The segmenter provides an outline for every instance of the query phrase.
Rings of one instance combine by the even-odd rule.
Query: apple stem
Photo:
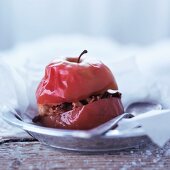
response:
[[[87,49],[86,51],[85,49],[80,55],[78,58],[77,63],[79,63],[82,55],[85,55],[83,54],[88,53]]]

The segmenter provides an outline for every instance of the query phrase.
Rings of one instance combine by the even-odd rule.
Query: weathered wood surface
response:
[[[0,165],[2,170],[9,169],[32,169],[36,170],[49,169],[93,169],[123,169],[121,170],[130,169],[170,169],[170,143],[168,143],[164,149],[160,149],[154,146],[151,146],[143,148],[133,149],[121,151],[102,153],[93,153],[75,152],[71,152],[63,150],[56,149],[43,145],[38,142],[31,139],[32,138],[27,138],[23,139],[15,138],[15,140],[11,139],[12,140],[4,141],[0,146]]]
[[[127,169],[138,169],[136,170],[145,169],[166,169],[166,170],[170,169],[170,142],[168,142],[166,146],[162,149],[159,148],[154,145],[147,146],[143,148],[132,149],[120,151],[108,152],[93,153],[77,152],[61,150],[52,148],[41,144],[25,133],[21,132],[14,135],[12,133],[8,134],[4,131],[0,138],[0,170],[12,169],[29,169],[38,170],[49,169],[53,170],[58,169],[92,169],[90,170],[97,169],[104,169],[102,170],[108,169],[112,170],[113,169],[117,170],[118,169],[126,170]]]

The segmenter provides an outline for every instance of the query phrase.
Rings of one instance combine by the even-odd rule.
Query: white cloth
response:
[[[169,130],[170,126],[169,122],[170,118],[170,110],[161,110],[163,111],[156,110],[148,112],[139,115],[131,119],[124,119],[120,122],[118,127],[117,130],[124,131],[122,130],[129,131],[138,126],[142,126],[143,131],[144,129],[145,134],[149,136],[154,142],[155,143],[160,146],[163,147],[165,143],[169,140],[170,136],[170,132]]]

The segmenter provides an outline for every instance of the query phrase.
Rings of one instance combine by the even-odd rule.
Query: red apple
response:
[[[90,129],[99,125],[123,113],[123,108],[120,97],[120,94],[114,95],[109,94],[109,96],[105,97],[100,97],[106,93],[108,89],[116,90],[118,89],[117,84],[113,75],[109,68],[101,62],[94,59],[90,59],[89,57],[81,58],[82,55],[88,51],[84,50],[79,57],[73,57],[65,58],[65,60],[55,60],[46,67],[45,71],[45,75],[39,85],[36,92],[36,96],[39,110],[39,114],[38,121],[45,126],[58,128],[73,129]],[[81,101],[85,100],[85,104]]]
[[[58,103],[58,104],[66,102],[76,102],[80,100],[85,99],[91,95],[100,94],[108,89],[117,90],[118,88],[114,77],[112,73],[108,67],[101,62],[94,59],[90,59],[89,56],[79,60],[76,56],[75,58],[67,58],[64,60],[55,60],[46,67],[45,73],[44,77],[40,83],[36,93],[37,100],[38,104],[54,104]]]

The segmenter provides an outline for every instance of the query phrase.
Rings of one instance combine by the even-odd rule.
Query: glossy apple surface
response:
[[[117,90],[118,88],[114,77],[109,68],[101,62],[96,60],[92,60],[87,57],[82,58],[78,64],[77,62],[77,58],[67,58],[64,60],[56,60],[51,63],[46,67],[45,71],[45,75],[39,85],[36,92],[37,104],[58,104],[66,102],[76,102],[80,100],[85,99],[92,95],[99,94],[109,89]]]
[[[44,126],[56,128],[69,129],[74,129],[85,130],[90,129],[96,127],[101,124],[106,122],[111,119],[123,113],[123,107],[120,98],[114,97],[113,98],[101,99],[97,101],[88,104],[84,106],[80,107],[74,109],[61,114],[51,115],[39,117],[39,122]]]

